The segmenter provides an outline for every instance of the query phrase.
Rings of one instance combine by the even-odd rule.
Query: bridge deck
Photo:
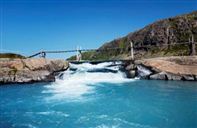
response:
[[[120,50],[125,51],[123,50],[128,50],[127,48],[113,47],[114,48],[98,49],[82,49],[70,50],[54,51],[41,51],[30,56],[27,58],[30,58],[38,56],[45,58],[46,56],[46,54],[53,54],[62,53],[77,52],[81,54],[83,52],[93,51],[98,52],[107,52],[113,50],[111,51],[116,50]],[[164,44],[157,46],[156,44],[155,46],[151,45],[135,46],[134,47],[132,42],[130,42],[131,44],[130,48],[129,46],[131,53],[131,57],[134,58],[133,55],[134,51],[132,50],[143,49],[150,49],[154,47],[157,47],[155,48],[165,46],[176,45],[180,45],[184,44],[191,45],[192,43],[192,50],[191,50],[194,55],[196,54],[195,46],[197,43],[196,41],[195,43],[193,39],[192,41],[186,42],[182,42],[170,44]],[[109,61],[111,61],[110,59]]]
[[[67,60],[71,63],[77,64],[86,63],[96,64],[106,62],[119,62],[117,61],[126,62],[130,62],[134,60],[128,59],[116,59],[114,60],[83,60],[79,61],[71,60]]]

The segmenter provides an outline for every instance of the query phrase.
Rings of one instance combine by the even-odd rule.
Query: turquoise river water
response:
[[[125,78],[124,73],[119,70],[119,66],[112,66],[112,63],[103,63],[95,65],[85,63],[80,65],[72,64],[69,70],[61,74],[57,77],[56,82],[50,83],[29,84],[13,85],[0,86],[0,127],[3,128],[197,128],[197,82],[175,81],[161,81],[130,79]]]

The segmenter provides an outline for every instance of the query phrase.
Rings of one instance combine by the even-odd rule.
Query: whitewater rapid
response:
[[[57,75],[56,81],[50,85],[46,86],[47,90],[43,91],[43,93],[49,93],[53,95],[49,97],[48,96],[47,100],[61,100],[78,101],[82,101],[83,98],[84,100],[85,95],[87,95],[95,92],[95,86],[100,84],[101,83],[115,83],[113,84],[120,83],[134,81],[134,79],[127,79],[125,73],[120,70],[121,66],[121,62],[103,62],[105,63],[93,64],[88,63],[76,64],[71,64],[69,65],[69,69],[65,71],[58,76]]]

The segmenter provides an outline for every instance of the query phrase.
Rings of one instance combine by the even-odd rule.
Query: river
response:
[[[193,128],[197,127],[197,82],[175,81],[157,81],[151,80],[129,79],[126,78],[124,73],[120,69],[119,62],[116,62],[117,66],[112,63],[108,62],[109,63],[91,64],[87,63],[77,64],[71,64],[69,70],[62,73],[56,78],[56,82],[50,83],[43,83],[12,85],[0,86],[0,127],[3,128],[79,128]]]

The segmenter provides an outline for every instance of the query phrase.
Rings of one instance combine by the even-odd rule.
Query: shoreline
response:
[[[123,69],[119,69],[126,73],[127,78],[131,78],[140,77],[140,79],[157,80],[168,80],[191,81],[197,81],[197,56],[186,56],[182,57],[178,56],[173,56],[169,57],[163,57],[139,60],[123,62]],[[13,60],[5,59],[4,61],[0,60],[0,85],[15,84],[27,84],[47,82],[54,82],[57,75],[58,74],[63,71],[67,70],[69,67],[69,62],[64,60],[49,59],[39,58],[34,58],[30,59],[11,59]]]
[[[172,80],[191,81],[197,81],[197,56],[182,56],[184,57],[176,56],[172,56],[170,57],[163,57],[147,59],[137,60],[133,63],[131,63],[126,66],[126,70],[128,71],[130,76],[135,77],[133,76],[138,76],[140,75],[142,79],[162,80]]]
[[[69,65],[67,61],[63,60],[46,59],[42,58],[33,58],[31,59],[18,59],[6,60],[8,59],[2,60],[0,62],[0,83],[1,85],[10,84],[23,84],[30,83],[47,82],[51,82],[55,81],[55,77],[57,73],[65,70],[68,69]]]

